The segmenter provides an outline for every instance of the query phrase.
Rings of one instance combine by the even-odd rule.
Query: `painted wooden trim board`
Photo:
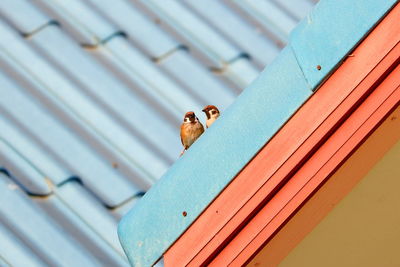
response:
[[[364,141],[393,109],[399,105],[400,99],[400,66],[396,71],[396,77],[390,76],[365,102],[317,152],[290,180],[279,192],[253,219],[224,249],[208,266],[241,266],[249,261],[252,257],[293,215],[312,195],[345,161]]]
[[[301,208],[265,246],[251,261],[247,266],[276,266],[303,240],[346,195],[352,191],[359,181],[363,179],[374,166],[400,139],[400,107],[398,107],[366,141],[340,168]]]

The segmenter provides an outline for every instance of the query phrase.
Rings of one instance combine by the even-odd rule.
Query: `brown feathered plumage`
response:
[[[194,112],[190,111],[185,114],[184,120],[182,124],[181,125],[180,133],[182,145],[184,146],[184,151],[183,149],[182,154],[195,142],[197,138],[199,138],[204,131],[204,127],[203,126],[195,115]]]

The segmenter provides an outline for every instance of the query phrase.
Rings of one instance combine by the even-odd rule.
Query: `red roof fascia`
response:
[[[260,265],[277,266],[289,253],[293,249],[324,219],[346,195],[350,193],[353,189],[369,172],[376,164],[400,139],[400,119],[400,107],[397,107],[371,135],[367,139],[323,185],[319,188],[283,226],[278,232],[271,237],[253,259],[249,262],[248,266],[256,266]]]
[[[397,67],[395,71],[381,84],[351,116],[324,144],[272,199],[241,231],[218,255],[209,266],[226,266],[231,263],[234,266],[240,266],[248,261],[284,224],[325,181],[332,175],[374,130],[400,103],[400,67]],[[348,179],[353,179],[353,177],[348,177]]]
[[[272,203],[284,185],[292,180],[292,176],[311,158],[343,123],[367,98],[398,64],[400,52],[400,27],[398,20],[400,13],[400,5],[397,5],[379,24],[320,88],[297,112],[243,170],[171,248],[164,255],[166,266],[180,266],[187,265],[198,266],[219,259],[229,251],[233,253],[224,259],[232,259],[237,256],[232,252],[240,253],[241,250],[227,250],[242,233],[235,237],[241,230],[244,234],[245,225],[254,219],[267,203]],[[277,225],[275,231],[281,226]]]

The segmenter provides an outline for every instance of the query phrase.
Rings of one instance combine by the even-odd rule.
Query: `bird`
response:
[[[217,107],[213,105],[207,105],[202,111],[205,113],[207,118],[206,123],[206,127],[209,128],[220,115],[220,113]]]
[[[180,132],[181,141],[184,148],[180,155],[182,155],[203,133],[204,132],[204,128],[203,126],[193,111],[190,111],[185,114],[183,121],[181,125]]]

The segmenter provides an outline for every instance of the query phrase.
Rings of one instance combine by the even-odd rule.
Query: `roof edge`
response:
[[[240,171],[290,117],[308,98],[312,94],[312,90],[305,80],[290,47],[286,47],[274,62],[269,65],[260,75],[238,98],[202,136],[160,179],[144,196],[128,214],[123,217],[118,230],[120,241],[131,263],[137,266],[148,266],[154,264],[173,243],[195,220],[207,206],[231,181]],[[225,164],[230,168],[220,168],[221,164]],[[254,119],[248,121],[249,116]],[[241,151],[233,154],[232,151]],[[169,196],[161,199],[160,196]],[[184,211],[186,216],[181,215]]]
[[[221,116],[219,120],[187,151],[147,193],[121,221],[118,228],[118,236],[131,264],[138,266],[148,266],[154,264],[163,254],[185,231],[251,159],[309,97],[319,84],[305,69],[304,60],[309,55],[310,47],[302,52],[301,48],[308,36],[313,38],[316,34],[315,30],[307,30],[303,22],[292,36],[289,47],[285,48],[274,62],[269,65],[260,75]],[[359,16],[360,21],[368,21],[363,28],[346,27],[347,36],[360,36],[351,39],[351,50],[369,30],[368,25],[375,25],[393,5],[385,5],[386,11],[381,8],[371,15]],[[313,12],[311,16],[326,15],[325,21],[331,20],[338,20],[342,14],[338,12],[325,13],[333,2],[337,3],[339,11],[346,7],[353,8],[351,1],[338,2],[333,0],[322,0],[319,8]],[[339,63],[349,50],[347,45],[346,48],[336,48],[341,51],[331,60],[331,70],[320,72],[318,81],[325,79],[333,68]],[[325,30],[324,35],[337,34],[334,27],[333,32]],[[364,0],[365,5],[371,5],[374,0]],[[221,169],[221,164],[230,167]],[[298,34],[303,30],[302,37]],[[325,53],[332,52],[325,49]],[[248,121],[249,116],[254,119]],[[241,151],[233,154],[232,151]],[[362,0],[357,0],[358,5]],[[322,53],[324,48],[319,48]]]
[[[279,193],[281,189],[314,153],[329,139],[331,135],[341,124],[375,88],[377,84],[384,80],[399,63],[400,39],[400,27],[396,21],[400,12],[399,4],[368,36],[354,51],[354,57],[349,57],[316,92],[307,101],[257,154],[222,192],[206,209],[164,255],[165,263],[174,266],[197,266],[206,264],[214,258],[259,211],[265,204],[275,201],[275,195]],[[264,218],[274,218],[270,216]]]

